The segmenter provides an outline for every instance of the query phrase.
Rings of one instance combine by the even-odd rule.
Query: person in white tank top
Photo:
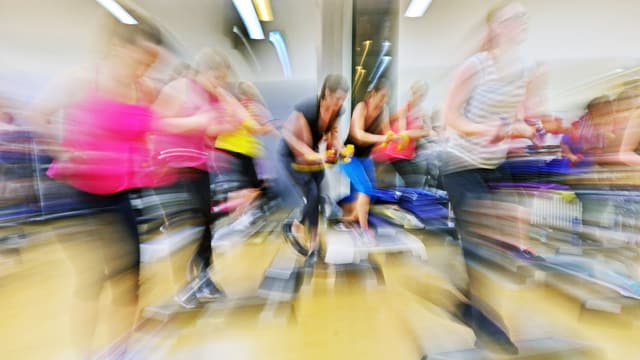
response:
[[[520,55],[519,48],[525,37],[527,24],[527,12],[521,4],[509,2],[501,5],[490,12],[487,17],[488,33],[488,49],[471,56],[456,73],[443,109],[443,119],[446,130],[446,149],[443,154],[441,168],[442,180],[455,216],[456,227],[461,238],[465,263],[477,254],[472,250],[484,244],[476,241],[478,234],[491,237],[503,229],[490,224],[514,224],[507,227],[515,239],[516,246],[521,245],[520,230],[524,228],[517,219],[526,219],[526,212],[513,205],[488,201],[490,182],[506,180],[497,169],[506,157],[509,139],[519,137],[533,138],[536,134],[535,129],[524,123],[523,118],[538,116],[537,112],[543,109],[541,98],[537,94],[542,78],[535,66]],[[492,348],[513,355],[519,351],[500,326],[501,319],[489,318],[477,305],[478,294],[468,293],[474,288],[470,280],[467,289],[462,289],[471,299],[467,305],[471,315],[470,325],[476,335],[476,346]]]

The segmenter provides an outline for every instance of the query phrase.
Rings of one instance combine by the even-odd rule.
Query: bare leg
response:
[[[356,204],[356,212],[360,226],[364,230],[369,230],[368,223],[368,216],[370,204],[370,198],[367,194],[359,193],[357,197]]]
[[[342,221],[349,222],[354,222],[357,220],[356,205],[353,203],[347,203],[343,205],[342,204],[343,215],[341,219]]]

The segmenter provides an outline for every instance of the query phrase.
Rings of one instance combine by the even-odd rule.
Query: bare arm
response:
[[[188,96],[195,96],[189,93],[186,79],[178,79],[167,85],[161,92],[153,106],[154,111],[160,116],[155,125],[160,130],[171,133],[185,133],[203,131],[213,122],[215,116],[213,112],[204,112],[190,115],[184,114],[185,104]]]
[[[350,126],[350,133],[357,143],[361,145],[366,145],[384,142],[387,138],[385,135],[373,134],[364,131],[366,112],[365,107],[363,103],[359,103],[354,110]],[[389,129],[388,114],[385,106],[382,123],[382,129],[385,134]]]
[[[333,125],[327,136],[326,140],[327,144],[331,144],[332,148],[337,152],[341,152],[344,148],[344,138],[340,138],[339,126],[341,115],[336,119]]]
[[[523,119],[528,118],[536,118],[548,114],[546,96],[546,71],[541,67],[537,67],[534,72],[527,86],[525,98],[520,108],[521,119],[517,119],[512,128],[512,137],[521,138],[533,138],[536,134],[535,129],[524,122]]]
[[[234,120],[239,120],[242,126],[250,132],[259,135],[262,130],[261,126],[242,105],[236,98],[221,87],[217,86],[210,90],[222,103],[229,111]]]
[[[495,133],[495,130],[485,125],[473,123],[464,117],[462,110],[468,99],[474,87],[476,75],[479,70],[477,65],[474,60],[468,59],[461,67],[456,74],[454,78],[443,107],[443,125],[454,130],[464,136],[474,136]]]
[[[573,163],[577,162],[579,159],[579,157],[571,151],[567,143],[562,142],[560,146],[561,146],[562,155],[567,158]]]
[[[619,153],[619,160],[624,164],[635,166],[640,165],[640,156],[635,152],[640,144],[640,111],[634,111],[631,115],[624,133]]]
[[[307,121],[302,113],[296,111],[291,114],[284,127],[282,133],[284,139],[293,153],[296,159],[304,159],[314,161],[322,161],[322,156],[311,148],[312,136]]]
[[[408,104],[406,104],[403,106],[390,116],[390,123],[392,124],[397,122],[398,126],[398,131],[401,132],[406,131],[407,125],[407,120],[406,118],[408,114]]]

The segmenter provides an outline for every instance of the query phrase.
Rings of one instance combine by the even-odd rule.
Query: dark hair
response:
[[[390,88],[389,83],[387,79],[383,77],[379,78],[377,81],[369,86],[367,96],[370,96],[372,93],[381,91],[382,90],[389,90]]]
[[[323,100],[327,91],[327,90],[331,93],[341,90],[345,92],[349,92],[349,85],[345,77],[339,74],[330,74],[325,77],[320,93],[320,100]]]

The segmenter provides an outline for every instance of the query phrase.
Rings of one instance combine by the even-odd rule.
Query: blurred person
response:
[[[365,100],[357,104],[353,112],[348,134],[345,144],[354,144],[353,158],[347,163],[341,164],[342,169],[351,181],[351,194],[340,202],[344,209],[344,222],[357,222],[363,235],[371,242],[374,238],[368,226],[368,216],[372,193],[376,186],[374,163],[370,156],[372,150],[376,145],[393,141],[402,141],[406,131],[399,134],[391,133],[389,123],[389,113],[386,103],[389,97],[389,89],[386,79],[379,79],[368,93]]]
[[[32,144],[32,136],[19,118],[20,109],[14,100],[0,96],[0,206],[25,206],[34,204],[37,200],[36,187],[34,182],[33,167],[34,150]]]
[[[542,108],[537,92],[541,84],[540,73],[532,63],[522,58],[518,50],[525,37],[527,25],[527,12],[521,4],[514,2],[505,2],[491,10],[487,17],[489,49],[474,55],[466,61],[456,73],[443,109],[444,120],[447,130],[448,145],[442,164],[443,181],[455,217],[456,227],[462,240],[463,255],[466,263],[474,256],[469,243],[475,230],[475,223],[482,223],[481,219],[475,218],[489,206],[505,213],[505,217],[526,218],[519,207],[482,200],[489,194],[488,183],[494,181],[509,180],[496,169],[506,158],[509,138],[522,137],[531,138],[535,137],[535,130],[516,118],[519,113],[524,118],[529,117]],[[464,306],[464,313],[470,316],[470,324],[476,335],[476,345],[509,354],[516,354],[518,350],[505,331],[483,313],[475,299],[477,295],[469,294],[470,303]],[[518,243],[526,233],[520,230]],[[473,284],[468,284],[466,289],[473,290]]]
[[[76,271],[75,298],[76,302],[72,312],[73,341],[82,358],[89,354],[97,324],[98,301],[104,284],[113,278],[128,278],[128,285],[113,293],[113,302],[131,311],[126,317],[129,329],[136,319],[135,312],[138,294],[139,248],[138,232],[134,213],[128,198],[128,191],[136,188],[166,185],[176,180],[173,174],[154,164],[146,140],[154,117],[150,105],[155,100],[156,90],[145,77],[147,70],[155,63],[164,42],[163,35],[157,26],[140,12],[127,9],[137,21],[137,25],[126,25],[109,16],[107,52],[105,57],[97,64],[74,72],[54,84],[33,106],[30,113],[30,120],[42,143],[47,143],[54,160],[46,173],[52,178],[67,183],[79,191],[87,209],[102,208],[115,208],[117,213],[111,235],[100,234],[84,239],[86,254],[70,254],[69,258]],[[62,134],[57,134],[55,118],[60,114],[62,122]]]
[[[431,140],[435,140],[439,139],[444,131],[443,123],[441,114],[441,110],[438,108],[434,108],[431,113],[428,117],[428,121],[429,139]]]
[[[270,133],[275,131],[269,122],[272,118],[272,115],[266,105],[266,102],[255,85],[246,81],[241,81],[237,83],[235,93],[239,101],[245,108],[256,122],[265,127],[265,133]]]
[[[250,115],[263,129],[262,133],[266,135],[274,135],[278,133],[272,123],[274,119],[272,114],[267,105],[265,100],[256,86],[250,82],[246,81],[241,81],[237,83],[235,93],[239,102],[243,105]],[[262,184],[263,188],[268,185],[263,182],[267,179],[271,179],[275,176],[271,165],[275,159],[273,158],[260,157],[254,161],[254,163],[259,180]]]
[[[187,68],[182,77],[176,79],[163,88],[153,108],[158,115],[155,123],[152,143],[156,153],[161,155],[177,149],[182,153],[189,152],[194,155],[189,158],[171,162],[171,166],[180,170],[180,175],[194,195],[196,203],[204,220],[204,229],[195,255],[197,272],[194,280],[199,284],[195,287],[186,285],[194,291],[181,292],[177,299],[184,306],[191,307],[200,302],[213,300],[222,296],[222,292],[210,278],[207,271],[211,264],[212,250],[211,246],[212,234],[211,195],[209,169],[209,155],[212,150],[209,144],[219,135],[239,130],[243,121],[250,119],[250,115],[242,106],[217,80],[216,68],[208,61],[209,51],[205,49],[197,56],[195,69]]]
[[[318,229],[321,193],[321,184],[324,178],[324,168],[313,171],[297,171],[292,164],[322,165],[326,159],[325,155],[320,153],[320,145],[323,141],[327,143],[327,147],[337,152],[343,149],[338,137],[338,121],[343,112],[343,104],[349,91],[349,86],[346,79],[342,75],[336,74],[330,74],[325,77],[322,87],[318,96],[305,100],[295,105],[294,110],[287,121],[283,130],[283,139],[279,151],[282,163],[304,200],[304,207],[302,211],[301,218],[293,223],[293,232],[300,243],[305,243],[304,238],[308,239],[310,255],[317,254],[319,244]]]
[[[5,124],[9,125],[13,125],[14,123],[15,118],[11,108],[11,101],[0,96],[0,124],[4,125]]]
[[[640,88],[631,88],[620,93],[616,100],[616,113],[614,123],[611,130],[613,134],[609,148],[617,153],[617,162],[625,165],[634,166],[640,165],[640,156],[637,152],[640,144]]]
[[[562,122],[561,118],[553,116],[545,116],[540,119],[541,124],[545,131],[544,137],[540,140],[540,145],[545,146],[551,146],[555,147],[560,146],[565,129]]]
[[[580,133],[581,127],[581,121],[574,121],[562,136],[561,145],[562,156],[568,159],[572,166],[583,164],[583,160],[585,159],[584,150],[585,145]]]
[[[414,155],[412,159],[403,159],[392,161],[391,163],[395,170],[401,177],[407,187],[420,188],[424,187],[426,179],[427,168],[426,160],[417,156],[421,149],[419,147],[424,144],[418,141],[430,135],[430,129],[431,125],[428,119],[426,111],[423,107],[423,103],[428,93],[428,85],[423,81],[415,81],[410,88],[410,97],[409,101],[391,116],[390,122],[391,130],[395,133],[404,133],[410,141],[406,144],[407,150],[413,149]]]
[[[183,78],[190,78],[195,76],[196,72],[190,64],[183,62],[181,62],[174,66],[169,78],[168,83],[170,83],[176,80]]]
[[[429,136],[423,140],[426,144],[424,152],[425,153],[427,174],[426,185],[430,188],[442,190],[443,188],[440,172],[440,168],[442,160],[442,154],[445,147],[445,139],[443,135],[445,133],[445,129],[441,113],[441,110],[436,108],[430,113],[428,124],[429,124]]]
[[[256,160],[263,156],[263,147],[259,136],[268,134],[274,131],[273,127],[267,122],[256,121],[248,112],[240,127],[230,131],[223,132],[210,140],[213,147],[212,174],[214,187],[230,189],[226,199],[236,202],[243,211],[237,213],[249,216],[245,218],[251,221],[252,212],[246,211],[254,206],[256,199],[260,196],[262,186],[256,170]],[[237,103],[238,96],[237,90],[244,90],[245,105],[251,100],[247,99],[252,96],[259,101],[263,98],[258,94],[256,98],[257,88],[252,88],[253,94],[247,97],[247,84],[238,87],[232,80],[234,71],[228,56],[221,51],[208,49],[200,54],[198,67],[206,66],[210,70],[212,82],[229,93]],[[229,110],[228,105],[225,110]]]
[[[581,129],[581,135],[585,140],[585,153],[594,158],[598,163],[605,162],[604,155],[607,151],[608,143],[612,137],[612,129],[611,125],[614,112],[613,103],[609,97],[604,95],[592,99],[587,105],[586,112],[580,120],[582,124]]]

